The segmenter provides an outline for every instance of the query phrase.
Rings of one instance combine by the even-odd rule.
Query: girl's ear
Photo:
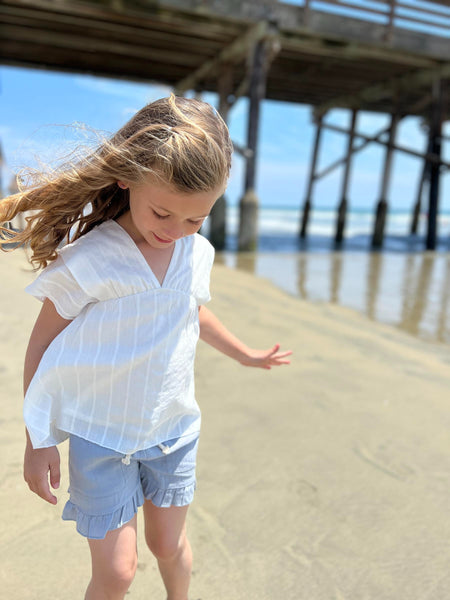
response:
[[[122,181],[118,181],[117,184],[121,189],[128,189],[128,185],[126,184]]]

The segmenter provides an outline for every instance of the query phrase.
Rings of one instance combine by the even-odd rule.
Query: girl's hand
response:
[[[48,478],[48,474],[50,471],[50,483],[53,489],[59,488],[60,482],[60,459],[59,452],[56,446],[39,449],[34,449],[29,441],[26,447],[24,461],[24,478],[30,489],[32,491],[48,502],[55,505],[58,499],[51,493]]]
[[[274,366],[279,366],[285,364],[290,364],[290,360],[286,360],[286,357],[291,355],[292,351],[279,352],[280,344],[275,344],[270,350],[249,350],[245,358],[238,359],[240,363],[245,366],[257,367],[269,370]]]
[[[285,364],[290,364],[290,360],[285,360],[286,357],[291,355],[292,351],[279,352],[280,344],[277,344],[268,350],[254,350],[249,348],[239,339],[229,331],[225,327],[215,315],[208,309],[202,305],[199,309],[200,337],[201,339],[229,357],[234,359],[243,365],[262,368],[267,370],[274,366],[279,366]]]

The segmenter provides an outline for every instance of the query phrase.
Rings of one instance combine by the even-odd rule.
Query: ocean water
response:
[[[405,211],[392,211],[387,217],[385,242],[382,251],[371,251],[371,241],[374,212],[362,209],[354,209],[349,213],[345,241],[340,249],[336,249],[334,243],[335,211],[325,209],[313,211],[307,240],[300,244],[298,237],[300,211],[289,208],[262,208],[259,215],[259,240],[258,251],[254,253],[237,253],[238,208],[230,207],[228,211],[228,235],[226,251],[218,255],[218,259],[231,267],[242,269],[268,279],[286,292],[310,301],[335,303],[356,310],[371,319],[402,329],[408,333],[433,343],[450,344],[450,211],[441,212],[438,225],[439,242],[435,252],[424,252],[426,229],[426,215],[421,215],[418,235],[409,236],[411,214]]]
[[[264,207],[260,209],[258,222],[259,238],[258,251],[280,252],[306,250],[316,252],[334,250],[334,241],[336,210],[331,208],[312,209],[310,217],[307,240],[300,245],[298,235],[300,224],[301,210],[289,207]],[[421,214],[417,235],[410,236],[411,212],[403,210],[389,210],[386,221],[384,250],[406,252],[423,250],[428,218],[425,213]],[[374,211],[364,208],[353,208],[348,212],[344,242],[341,249],[370,250],[371,239],[374,223]],[[228,231],[227,250],[235,250],[237,246],[237,234],[239,222],[239,207],[229,207],[227,213],[227,223]],[[441,211],[438,224],[439,240],[438,250],[450,250],[450,210]]]

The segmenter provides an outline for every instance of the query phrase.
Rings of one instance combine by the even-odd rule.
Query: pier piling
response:
[[[425,183],[429,178],[429,163],[425,158],[423,161],[423,165],[418,187],[416,201],[414,206],[412,215],[410,231],[411,235],[416,235],[418,231],[419,220],[421,208],[423,192]],[[428,142],[427,153],[431,152],[430,146]]]
[[[257,149],[259,128],[260,106],[265,96],[268,61],[268,45],[266,40],[260,40],[254,45],[251,69],[249,91],[249,114],[247,134],[247,147],[251,152],[246,164],[245,185],[244,194],[240,201],[240,218],[238,247],[240,251],[251,251],[256,249],[257,239],[258,199],[255,192],[255,188],[257,157]]]
[[[323,117],[321,114],[317,119],[315,138],[311,162],[306,196],[303,207],[300,234],[300,238],[305,238],[307,234],[307,230],[312,202],[312,196],[313,186],[316,178],[317,162],[321,141]]]
[[[439,201],[439,189],[441,166],[440,161],[441,157],[443,105],[443,97],[441,81],[437,79],[433,83],[433,98],[430,125],[429,138],[429,146],[432,154],[437,157],[439,161],[433,161],[430,165],[429,171],[430,175],[429,192],[428,219],[428,223],[426,245],[426,250],[434,250],[436,246],[438,205]]]
[[[385,224],[388,207],[387,196],[391,178],[394,149],[397,126],[400,118],[398,113],[392,113],[389,131],[389,138],[387,143],[383,171],[380,199],[377,205],[376,212],[375,222],[372,240],[372,248],[380,248],[383,244]]]
[[[226,242],[226,199],[224,194],[215,203],[211,211],[209,218],[210,227],[209,232],[209,237],[210,241],[216,250],[224,250]],[[225,122],[227,123],[230,106],[229,98],[233,90],[233,68],[231,64],[225,64],[220,68],[217,85],[218,87],[219,103],[218,110]]]
[[[343,239],[346,221],[348,202],[348,187],[350,176],[353,153],[353,148],[354,138],[357,116],[357,110],[353,109],[352,113],[351,124],[348,140],[347,152],[342,185],[341,200],[338,209],[335,239],[336,244],[340,244]]]

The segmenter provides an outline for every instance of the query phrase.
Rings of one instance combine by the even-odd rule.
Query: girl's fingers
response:
[[[282,357],[293,354],[291,350],[288,351],[278,352],[280,348],[280,344],[275,344],[275,346],[268,352],[269,356],[277,355],[278,356]]]
[[[289,356],[293,353],[290,351],[283,353],[271,357],[270,364],[275,365],[290,364],[290,360],[289,360],[285,358]]]
[[[58,489],[60,484],[60,465],[59,461],[49,464],[50,468],[50,483],[53,489]]]
[[[35,482],[32,481],[28,483],[30,490],[35,493],[44,500],[52,504],[57,504],[57,499],[50,491],[47,476],[45,474],[42,478]]]
[[[285,364],[290,364],[290,360],[285,360],[288,356],[292,355],[292,351],[287,351],[279,352],[280,344],[276,343],[271,349],[264,351],[256,350],[252,351],[252,355],[250,356],[248,361],[242,361],[241,365],[258,367],[269,370],[273,366],[277,366]]]
[[[55,489],[59,488],[60,481],[60,462],[59,453],[56,447],[52,447],[34,450],[27,444],[24,461],[24,478],[31,490],[43,499],[52,504],[57,504],[57,498],[50,492],[49,479],[51,486]]]
[[[292,355],[292,351],[285,351],[285,352],[274,354],[276,355],[271,355],[269,358],[272,364],[290,364],[290,360],[283,360],[287,357]]]
[[[279,353],[273,358],[284,358],[284,357],[292,355],[292,351],[284,351],[286,352]]]
[[[45,483],[43,480],[42,484],[36,493],[43,499],[52,504],[56,505],[57,503],[57,499],[50,491],[49,485],[47,480],[45,480]]]

